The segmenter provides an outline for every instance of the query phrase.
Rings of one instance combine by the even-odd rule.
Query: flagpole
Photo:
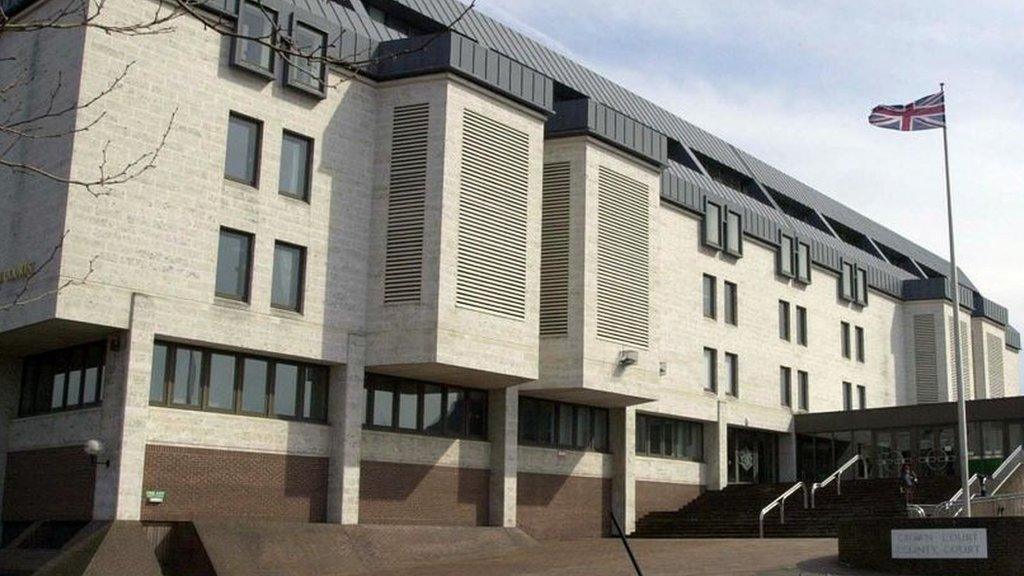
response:
[[[950,179],[947,129],[948,115],[944,120],[942,128],[945,174],[950,260],[950,275],[952,286],[954,308],[953,315],[954,325],[953,329],[954,347],[954,363],[958,405],[959,466],[961,479],[963,503],[963,515],[971,518],[971,498],[969,482],[968,447],[966,412],[966,394],[963,376],[963,363],[961,341],[959,272],[956,262],[952,199]],[[940,83],[940,91],[943,95],[943,105],[945,108],[944,83]]]

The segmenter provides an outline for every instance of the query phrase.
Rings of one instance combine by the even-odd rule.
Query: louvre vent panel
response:
[[[527,134],[467,109],[464,114],[458,229],[458,245],[456,302],[460,306],[519,319],[525,318],[529,163],[529,139]]]
[[[971,376],[972,371],[970,368],[971,364],[969,354],[969,329],[966,322],[961,321],[961,327],[960,331],[961,341],[960,349],[961,353],[961,371],[965,393],[965,397],[968,401],[973,398],[973,388]],[[959,399],[956,377],[954,319],[948,318],[948,350],[949,380],[953,399]]]
[[[429,124],[429,104],[412,105],[396,107],[393,114],[390,173],[387,206],[387,222],[384,297],[385,304],[419,302],[421,298],[422,282],[424,230]]]
[[[1001,398],[1005,396],[1004,373],[1004,357],[1003,353],[1004,345],[1002,339],[993,334],[986,334],[986,344],[988,371],[989,389],[989,398]]]
[[[543,177],[542,230],[540,308],[540,335],[544,337],[564,336],[568,334],[568,300],[569,278],[570,226],[570,162],[564,162],[545,165]]]
[[[599,170],[598,193],[598,246],[597,333],[599,338],[647,349],[649,343],[650,256],[649,251],[649,190],[646,185],[602,166]]]
[[[936,328],[934,315],[929,314],[914,315],[913,325],[915,368],[915,378],[918,403],[929,403],[938,402],[938,379],[936,345]]]

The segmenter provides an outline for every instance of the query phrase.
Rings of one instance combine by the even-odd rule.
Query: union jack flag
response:
[[[889,129],[904,131],[913,131],[943,128],[945,123],[944,93],[940,92],[925,97],[905,105],[879,105],[874,108],[869,117],[869,123],[876,126]]]

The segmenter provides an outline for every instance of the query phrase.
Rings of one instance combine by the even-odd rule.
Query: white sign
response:
[[[988,559],[987,544],[987,530],[983,528],[970,528],[968,529],[915,529],[891,530],[891,553],[893,559]]]

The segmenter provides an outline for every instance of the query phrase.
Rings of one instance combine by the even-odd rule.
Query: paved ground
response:
[[[875,576],[871,573],[844,568],[837,563],[837,541],[833,539],[744,539],[740,540],[632,540],[631,544],[645,576],[707,576],[730,575],[758,576]],[[545,576],[631,576],[633,571],[621,542],[615,539],[546,542],[497,557],[374,572],[373,576],[420,576],[435,575],[458,576],[495,576],[518,575]]]

